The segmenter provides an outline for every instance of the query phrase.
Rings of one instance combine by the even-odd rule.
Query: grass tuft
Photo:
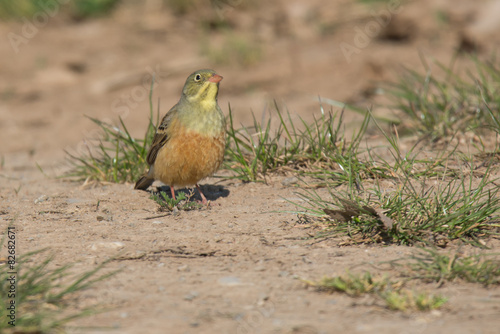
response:
[[[408,275],[412,278],[426,281],[442,283],[446,281],[451,281],[460,280],[472,283],[479,283],[485,286],[500,284],[500,260],[497,258],[498,254],[483,254],[468,256],[464,256],[457,252],[450,254],[444,254],[434,249],[428,248],[423,248],[415,255],[410,258],[410,262],[406,265],[409,269]]]
[[[94,118],[89,117],[99,128],[102,135],[96,146],[85,142],[87,152],[78,152],[78,154],[73,154],[67,151],[68,160],[72,166],[71,171],[65,176],[79,180],[92,181],[103,181],[119,183],[130,182],[135,182],[144,172],[147,166],[146,159],[148,151],[156,131],[156,125],[159,120],[159,110],[158,110],[155,123],[153,116],[152,91],[154,80],[152,84],[149,97],[150,105],[150,116],[148,126],[143,139],[136,139],[131,136],[123,120],[119,117],[120,127],[109,124]]]
[[[77,311],[70,311],[79,293],[84,290],[104,280],[117,273],[117,271],[101,273],[107,262],[101,264],[89,271],[69,279],[70,265],[58,266],[55,270],[51,264],[54,257],[50,255],[43,257],[46,249],[27,253],[16,257],[17,283],[15,297],[16,312],[15,327],[8,324],[10,312],[7,308],[8,299],[2,300],[0,311],[0,332],[14,333],[52,333],[62,331],[69,321],[84,317],[100,312],[98,308],[92,307]],[[6,295],[10,288],[10,283],[9,279],[12,275],[10,268],[6,263],[0,263],[0,290]],[[3,247],[5,237],[0,246]]]
[[[33,16],[38,13],[41,15],[48,15],[52,16],[61,13],[68,14],[72,17],[79,20],[93,17],[109,15],[118,4],[119,0],[75,0],[70,2],[66,1],[29,0],[18,0],[14,1],[8,0],[0,0],[0,18],[7,19],[16,19],[24,17],[31,20]]]
[[[175,200],[168,195],[165,191],[160,191],[158,194],[154,193],[151,195],[151,199],[153,199],[160,207],[160,211],[167,211],[182,210],[187,211],[199,209],[203,207],[203,205],[197,202],[191,200],[195,193],[192,188],[189,193],[181,192],[178,193]]]
[[[452,240],[458,239],[478,245],[481,238],[498,233],[500,225],[500,190],[489,178],[490,169],[487,169],[480,180],[474,176],[475,168],[471,167],[468,173],[457,179],[439,180],[424,179],[415,182],[409,176],[399,181],[391,191],[384,188],[378,182],[368,189],[344,191],[329,188],[330,200],[325,200],[314,190],[304,190],[299,194],[303,199],[303,203],[294,203],[303,209],[302,213],[312,216],[326,217],[326,223],[329,227],[327,232],[323,231],[322,236],[341,233],[348,235],[353,243],[379,242],[411,245],[420,242],[428,243],[444,247]]]
[[[491,125],[490,114],[491,110],[495,110],[494,115],[498,119],[499,114],[498,109],[500,105],[500,70],[495,59],[491,61],[482,61],[473,57],[474,70],[468,71],[465,77],[454,68],[455,57],[450,66],[435,62],[436,71],[432,70],[425,60],[421,60],[426,68],[424,74],[412,69],[406,69],[397,82],[384,84],[387,96],[392,100],[392,108],[403,113],[402,119],[410,120],[410,124],[404,122],[410,129],[431,140],[435,141],[461,133],[471,131],[480,134]]]
[[[68,175],[70,177],[75,177],[80,180],[95,181],[105,181],[118,183],[129,182],[135,182],[144,172],[144,167],[146,164],[146,156],[156,127],[150,122],[146,136],[144,140],[137,140],[131,137],[126,127],[121,118],[120,121],[123,129],[101,121],[97,119],[88,117],[100,128],[102,135],[97,146],[93,146],[87,145],[88,151],[80,156],[76,156],[66,151],[74,168]]]
[[[416,292],[409,290],[404,290],[400,291],[387,291],[382,296],[388,308],[392,310],[401,311],[412,311],[410,310],[428,311],[441,308],[446,303],[448,299],[444,296],[423,292]]]
[[[350,296],[357,297],[369,293],[379,293],[387,288],[390,283],[386,277],[374,277],[370,272],[366,272],[361,275],[356,275],[349,273],[343,276],[324,277],[318,282],[305,281],[308,286],[314,287],[319,291],[331,293],[338,292],[344,293]]]
[[[228,146],[226,152],[226,168],[234,172],[234,177],[246,182],[263,180],[269,173],[306,175],[322,180],[333,180],[339,184],[350,182],[355,182],[352,175],[367,177],[384,177],[384,172],[368,162],[362,161],[359,157],[361,140],[369,123],[370,117],[367,113],[358,131],[353,134],[351,141],[345,139],[343,129],[343,111],[339,113],[325,113],[321,108],[322,114],[310,124],[306,123],[302,118],[298,117],[298,121],[294,121],[290,112],[283,113],[275,102],[274,109],[275,114],[271,114],[264,124],[259,123],[253,114],[253,126],[235,129],[231,108],[229,108]],[[277,116],[277,121],[272,123],[272,115]]]
[[[402,154],[397,138],[386,133],[379,127],[388,142],[392,159],[371,155],[375,165],[380,166],[392,175],[393,187],[382,186],[379,178],[365,186],[366,182],[349,182],[346,190],[333,188],[336,184],[329,186],[329,199],[324,199],[314,190],[304,190],[299,194],[304,201],[295,204],[302,209],[302,213],[317,217],[325,217],[330,229],[331,234],[340,233],[347,234],[354,243],[367,242],[381,242],[411,245],[420,242],[429,243],[444,247],[452,240],[458,239],[479,245],[478,240],[483,237],[497,233],[500,226],[500,188],[496,185],[497,180],[490,164],[482,162],[476,165],[473,159],[464,156],[452,158],[451,153],[444,158],[426,160],[418,159],[419,152],[413,152],[414,147],[406,154]],[[427,165],[422,171],[415,172],[417,163]],[[329,235],[323,231],[322,236]]]
[[[427,311],[442,307],[448,301],[445,297],[424,292],[416,292],[403,288],[402,282],[393,282],[386,277],[374,276],[368,271],[363,274],[354,274],[348,273],[342,276],[325,277],[318,281],[309,281],[305,280],[306,285],[313,287],[318,291],[332,293],[344,293],[352,297],[357,297],[365,295],[373,295],[384,302],[385,306],[391,310],[408,311],[416,310]]]

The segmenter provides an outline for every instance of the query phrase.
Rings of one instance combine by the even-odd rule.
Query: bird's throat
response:
[[[202,109],[211,110],[216,107],[217,101],[218,89],[218,85],[214,83],[206,82],[199,90],[196,95],[188,96],[189,102],[193,104],[198,104]]]

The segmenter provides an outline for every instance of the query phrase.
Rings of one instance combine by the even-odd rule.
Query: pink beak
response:
[[[207,80],[210,82],[215,83],[219,83],[223,78],[223,77],[217,74],[215,74]]]

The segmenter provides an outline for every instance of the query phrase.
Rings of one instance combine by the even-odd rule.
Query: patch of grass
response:
[[[472,283],[479,283],[485,286],[500,284],[500,261],[497,254],[491,254],[487,255],[483,254],[468,256],[463,256],[456,252],[449,254],[444,254],[434,249],[428,248],[423,248],[415,255],[410,258],[410,262],[404,265],[409,268],[408,276],[412,278],[427,281],[437,282],[441,284],[446,281],[451,281],[460,280]]]
[[[360,178],[382,178],[387,175],[384,170],[378,168],[369,162],[360,160],[360,144],[369,122],[370,118],[367,114],[358,131],[354,133],[350,141],[345,139],[343,129],[344,124],[342,120],[343,112],[334,114],[322,112],[319,118],[315,118],[311,125],[298,116],[298,122],[293,120],[289,112],[283,113],[275,102],[273,113],[264,124],[259,123],[253,115],[253,126],[235,129],[231,109],[229,110],[228,145],[226,152],[226,168],[234,172],[235,177],[243,181],[255,181],[264,179],[267,173],[282,173],[291,172],[300,175],[307,175],[322,180],[328,180],[337,184],[353,182]],[[272,123],[272,115],[277,116],[276,124]]]
[[[447,172],[440,173],[439,177],[431,176],[416,177],[408,171],[412,168],[405,165],[413,159],[408,159],[400,153],[395,139],[387,136],[392,145],[394,160],[391,165],[387,160],[384,164],[392,167],[387,169],[395,172],[393,189],[383,188],[378,180],[365,189],[362,183],[348,184],[348,191],[329,188],[330,199],[324,199],[314,190],[304,190],[300,195],[305,203],[294,203],[299,207],[304,209],[303,213],[317,217],[325,217],[330,229],[322,232],[321,237],[337,233],[347,234],[354,243],[365,242],[382,242],[402,244],[414,244],[418,242],[431,243],[443,247],[451,240],[458,239],[480,245],[477,239],[496,233],[500,225],[500,190],[492,174],[491,166],[480,169],[472,160],[459,161],[455,170],[456,176],[450,177]]]
[[[225,162],[228,169],[233,171],[238,179],[245,181],[255,181],[264,178],[268,172],[276,171],[278,168],[292,164],[303,164],[308,162],[304,160],[304,148],[305,144],[300,136],[295,131],[292,121],[290,129],[277,105],[275,105],[279,121],[276,129],[272,132],[271,116],[264,125],[258,122],[253,113],[253,126],[235,129],[231,108],[229,106],[229,116],[228,137]],[[296,168],[295,165],[290,168]]]
[[[109,15],[119,2],[119,0],[74,0],[69,2],[65,1],[51,1],[51,2],[44,0],[18,0],[14,1],[8,0],[0,0],[0,17],[6,19],[15,19],[25,17],[29,20],[37,13],[53,16],[55,14],[71,15],[73,17],[77,19],[83,19],[93,17]]]
[[[324,277],[318,282],[305,281],[308,286],[313,286],[319,291],[327,292],[331,293],[338,292],[344,293],[350,296],[357,297],[369,293],[379,293],[387,288],[390,283],[387,277],[374,277],[370,272],[366,272],[361,275],[356,275],[349,273],[343,276]]]
[[[117,126],[103,122],[97,119],[89,117],[100,129],[102,134],[97,145],[92,145],[85,141],[87,152],[80,152],[73,154],[67,151],[68,159],[74,168],[65,176],[87,181],[103,181],[119,183],[126,182],[135,182],[145,171],[147,153],[156,132],[156,125],[159,119],[159,110],[158,110],[155,124],[153,117],[153,107],[151,98],[152,92],[151,88],[149,99],[150,103],[150,117],[148,126],[143,139],[136,139],[131,136],[123,120],[119,118],[121,128]]]
[[[460,133],[471,131],[481,134],[487,128],[491,126],[490,114],[494,109],[495,118],[499,116],[498,109],[500,105],[500,70],[495,59],[491,61],[481,61],[476,58],[472,58],[475,65],[474,70],[468,71],[465,79],[454,67],[454,58],[450,67],[435,61],[434,65],[438,69],[433,71],[424,59],[423,63],[425,67],[425,74],[411,69],[406,69],[397,82],[384,84],[384,88],[388,97],[392,100],[392,108],[403,113],[402,123],[408,125],[411,131],[415,131],[424,137],[434,141]]]
[[[357,297],[368,294],[373,295],[383,301],[386,307],[392,310],[407,311],[417,310],[426,311],[439,308],[445,304],[447,300],[445,297],[424,292],[416,292],[403,288],[403,284],[401,281],[397,282],[393,282],[386,277],[378,276],[374,276],[368,271],[363,274],[354,274],[348,273],[342,276],[325,277],[318,281],[303,281],[309,286],[313,287],[319,291],[331,293],[344,293],[352,297]]]
[[[177,16],[181,16],[194,14],[199,22],[209,18],[211,28],[227,27],[230,25],[224,18],[224,13],[229,10],[233,10],[239,8],[246,8],[250,6],[257,6],[259,1],[254,0],[250,1],[246,0],[212,0],[208,1],[204,0],[163,0],[164,3],[170,11]]]
[[[463,176],[462,167],[463,164],[468,164],[466,157],[458,151],[456,146],[449,150],[435,150],[430,158],[425,149],[427,147],[419,148],[420,141],[418,141],[404,153],[401,149],[400,140],[397,130],[391,135],[381,127],[377,121],[374,121],[379,130],[383,135],[388,145],[385,153],[389,152],[392,159],[388,158],[387,153],[383,156],[374,152],[373,148],[368,149],[368,153],[370,160],[374,161],[375,165],[391,175],[396,179],[408,179],[421,180],[425,178],[441,178],[445,179],[452,178],[458,178]],[[421,156],[425,154],[425,158]]]
[[[182,210],[186,211],[199,209],[203,207],[203,205],[199,203],[192,201],[191,200],[194,195],[194,191],[192,189],[188,194],[181,192],[178,193],[175,200],[172,198],[164,191],[160,191],[158,194],[154,193],[151,195],[151,199],[153,199],[160,207],[160,211],[174,211],[175,209]]]
[[[51,333],[63,331],[69,321],[91,315],[100,311],[95,307],[77,311],[67,311],[75,305],[78,293],[104,280],[118,272],[101,273],[106,262],[87,272],[69,279],[70,265],[59,266],[53,269],[51,265],[53,257],[43,255],[47,250],[41,250],[23,254],[16,257],[15,271],[16,275],[15,302],[16,313],[15,328],[8,324],[10,312],[7,308],[12,300],[7,298],[7,293],[11,288],[12,271],[8,263],[0,263],[0,289],[3,293],[0,311],[0,333]],[[3,250],[5,236],[0,246]]]
[[[491,118],[491,123],[489,127],[488,128],[495,132],[498,136],[500,133],[500,113],[497,111],[492,110],[486,101],[484,101],[485,103],[486,108]],[[498,147],[497,150],[498,152]]]
[[[66,151],[73,166],[73,170],[66,176],[75,177],[80,180],[93,181],[104,181],[120,183],[125,182],[135,182],[144,172],[144,167],[146,164],[147,151],[152,141],[152,134],[154,134],[155,128],[154,124],[150,121],[147,132],[143,140],[138,140],[133,138],[128,131],[125,124],[120,117],[120,121],[122,128],[106,123],[94,118],[88,117],[98,126],[102,132],[102,138],[99,139],[99,145],[87,145],[88,152],[78,156]]]
[[[457,151],[457,146],[450,151],[442,150],[434,153],[434,157],[422,159],[418,157],[422,152],[416,149],[418,142],[404,154],[400,148],[398,134],[390,135],[374,120],[379,129],[386,138],[392,158],[387,158],[387,150],[383,156],[375,154],[376,148],[369,148],[367,152],[373,165],[380,170],[390,175],[389,179],[393,181],[394,187],[381,186],[378,177],[367,186],[362,178],[346,183],[348,189],[336,190],[337,183],[329,181],[329,199],[324,199],[313,190],[304,190],[301,195],[305,203],[294,203],[309,215],[319,217],[327,216],[326,220],[330,225],[330,229],[321,233],[318,237],[328,237],[333,233],[344,233],[351,237],[352,242],[387,242],[403,244],[413,244],[417,242],[431,243],[440,246],[445,246],[450,240],[459,239],[479,245],[479,238],[498,233],[500,225],[500,194],[494,170],[497,159],[497,153],[484,153],[468,157]],[[482,105],[482,115],[474,126],[480,126],[500,133],[500,116],[489,105],[493,99],[492,94],[496,86],[484,78],[476,94],[471,99]],[[490,76],[498,80],[496,73],[487,64],[477,63],[478,68],[486,67]],[[469,92],[463,94],[463,100],[468,98]],[[428,116],[417,115],[415,119],[425,118]],[[438,115],[445,119],[452,115]],[[455,131],[467,131],[465,127]],[[351,179],[357,175],[351,172]],[[488,77],[483,73],[482,78]]]
[[[382,294],[382,297],[388,308],[392,310],[407,311],[415,310],[424,311],[428,311],[441,308],[446,303],[448,299],[442,295],[438,295],[425,292],[415,292],[411,290],[403,290],[399,291],[388,291]]]
[[[109,15],[119,2],[119,0],[77,0],[73,2],[72,9],[72,13],[75,18],[80,19]]]
[[[317,291],[331,293],[343,293],[354,298],[368,294],[375,296],[384,302],[386,307],[392,310],[409,311],[415,310],[426,311],[442,307],[448,299],[441,295],[409,289],[405,287],[411,280],[427,283],[432,282],[438,282],[438,288],[445,282],[451,282],[457,280],[481,284],[486,287],[500,284],[500,262],[497,254],[481,254],[469,256],[464,256],[457,252],[450,254],[445,254],[433,248],[421,248],[416,254],[409,257],[389,262],[397,272],[390,277],[400,277],[391,279],[386,276],[374,275],[367,271],[362,274],[352,274],[348,272],[342,276],[324,277],[318,281],[303,280],[309,286],[314,287]]]
[[[326,221],[329,226],[328,233],[324,231],[321,236],[341,233],[348,235],[353,243],[380,242],[411,245],[420,242],[429,243],[444,247],[452,240],[458,239],[479,245],[478,240],[486,236],[497,233],[500,221],[500,203],[498,187],[488,188],[489,181],[481,182],[477,187],[463,180],[453,180],[441,185],[429,185],[421,184],[418,189],[416,185],[408,181],[400,186],[393,193],[384,190],[380,187],[371,189],[361,194],[347,195],[339,191],[331,190],[331,201],[324,200],[313,190],[300,194],[311,207],[300,206],[307,209],[306,213],[315,216],[327,216]],[[345,204],[346,200],[356,203],[357,207],[366,207],[380,210],[391,221],[390,228],[386,227],[381,217],[358,210],[347,210]],[[329,214],[331,211],[344,213],[344,218],[338,218]]]
[[[16,1],[4,0],[0,0],[0,17],[4,19],[20,18],[22,17],[31,16],[37,12],[43,11],[44,0],[20,0]]]

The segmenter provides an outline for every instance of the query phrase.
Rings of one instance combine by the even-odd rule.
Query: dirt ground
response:
[[[500,326],[500,290],[471,284],[448,283],[443,287],[421,286],[450,298],[444,309],[426,313],[390,312],[373,299],[321,294],[305,287],[300,278],[311,279],[365,269],[378,272],[378,262],[406,257],[416,251],[412,247],[369,245],[340,247],[341,237],[320,242],[308,238],[313,231],[299,223],[291,201],[300,201],[295,188],[283,185],[281,177],[270,177],[268,184],[214,179],[203,180],[207,196],[215,205],[208,209],[162,215],[148,193],[133,190],[133,184],[109,184],[89,186],[57,178],[69,169],[64,152],[81,153],[88,139],[97,137],[97,129],[84,115],[116,123],[120,115],[135,137],[143,136],[148,120],[148,89],[153,72],[157,79],[153,100],[161,99],[161,111],[166,112],[177,100],[186,76],[198,68],[215,68],[223,77],[218,103],[227,115],[229,102],[238,123],[249,124],[252,110],[260,119],[274,98],[292,113],[309,119],[320,112],[318,97],[362,105],[378,104],[376,82],[395,78],[403,66],[424,70],[418,55],[448,63],[456,50],[467,52],[475,47],[483,58],[498,50],[500,1],[425,0],[374,6],[352,1],[258,1],[255,6],[236,0],[216,11],[208,6],[197,14],[173,15],[159,0],[119,6],[111,17],[74,22],[57,13],[44,23],[28,16],[27,21],[1,23],[0,66],[0,219],[2,230],[15,218],[19,253],[49,247],[55,252],[55,265],[74,263],[75,272],[85,272],[118,253],[120,258],[107,264],[109,269],[123,268],[121,272],[78,296],[76,309],[98,304],[111,310],[73,323],[86,328],[73,331],[89,333],[472,333],[497,333]],[[233,55],[219,63],[202,53],[204,43],[216,49],[227,41],[226,33],[212,27],[221,16],[239,37],[257,44],[260,52],[257,60],[242,60]],[[357,116],[346,114],[352,128],[356,127]],[[494,251],[500,249],[497,241],[487,241]],[[12,32],[23,38],[14,43]],[[210,28],[199,29],[201,21]],[[457,61],[467,63],[465,54]],[[375,112],[388,112],[380,107]]]

